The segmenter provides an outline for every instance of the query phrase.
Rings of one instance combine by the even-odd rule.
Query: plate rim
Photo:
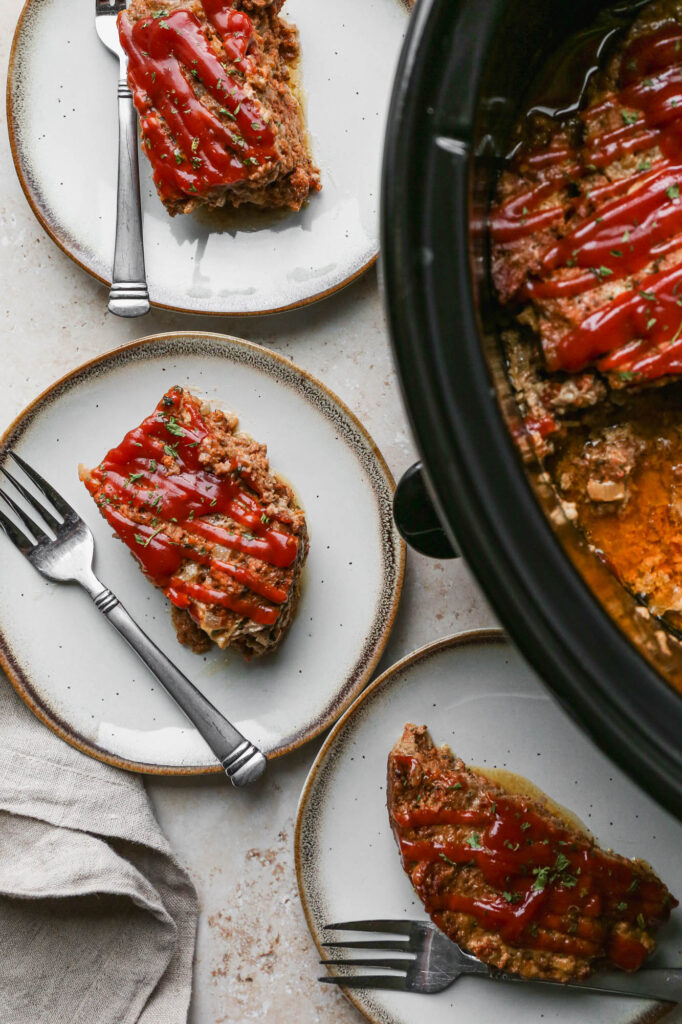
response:
[[[0,435],[0,453],[6,449],[8,440],[27,418],[31,418],[57,391],[74,378],[116,358],[147,347],[151,349],[158,343],[184,339],[216,342],[255,352],[285,367],[321,390],[348,418],[365,440],[390,488],[395,489],[395,480],[380,449],[358,417],[339,396],[315,376],[285,356],[263,345],[230,335],[193,330],[160,333],[146,336],[100,354],[73,368],[46,387],[17,415]],[[39,719],[53,732],[72,746],[97,760],[125,770],[144,775],[174,777],[220,774],[223,770],[221,765],[158,765],[119,757],[76,734],[61,717],[43,706],[9,646],[0,623],[0,665],[15,691]],[[395,581],[385,619],[381,624],[375,650],[357,680],[336,711],[312,723],[311,728],[291,742],[268,755],[269,762],[291,753],[317,737],[342,717],[362,693],[382,656],[394,625],[403,589],[406,559],[406,545],[395,529],[396,549],[396,564]]]
[[[308,930],[322,961],[325,957],[326,951],[318,940],[303,882],[304,873],[303,858],[303,818],[307,811],[313,788],[317,781],[327,755],[338,735],[363,703],[380,688],[391,684],[396,676],[416,663],[445,649],[456,648],[478,643],[507,645],[518,651],[511,639],[503,629],[498,627],[483,627],[459,631],[425,643],[406,655],[390,666],[366,687],[338,719],[325,739],[310,769],[302,789],[297,808],[294,835],[295,870],[298,893]],[[369,1008],[364,1005],[353,989],[338,985],[339,992],[372,1024],[385,1024],[384,1020],[372,1014]],[[652,1010],[630,1020],[626,1024],[656,1024],[666,1016],[670,1009],[670,1003],[655,1002]],[[556,700],[541,679],[542,685],[550,699]],[[327,974],[337,974],[331,971],[326,967]],[[525,659],[519,650],[519,655],[525,663]],[[591,742],[591,738],[586,735],[586,739]],[[535,671],[528,665],[529,671]]]
[[[12,98],[15,87],[15,68],[17,52],[26,17],[31,9],[40,5],[45,0],[24,0],[15,28],[10,49],[6,80],[6,117],[12,160],[16,174],[25,197],[37,221],[51,239],[66,256],[91,277],[106,287],[111,287],[111,282],[89,267],[70,250],[66,239],[61,237],[48,221],[32,192],[19,153],[19,147],[15,130],[14,108]],[[335,285],[302,299],[284,305],[245,311],[220,310],[177,306],[156,301],[150,298],[151,306],[157,309],[200,316],[233,317],[250,317],[265,316],[302,308],[327,298],[341,291],[358,279],[377,263],[379,255],[379,242],[377,237],[376,251],[368,260]],[[397,0],[402,6],[404,0]]]

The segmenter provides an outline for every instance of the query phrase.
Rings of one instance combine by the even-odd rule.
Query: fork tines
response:
[[[9,451],[8,453],[45,498],[51,503],[64,520],[78,516],[70,504],[62,497],[58,491],[27,463],[13,451]],[[36,499],[22,490],[21,492],[33,505],[36,510],[43,514],[43,507]]]
[[[0,490],[0,496],[12,512],[33,536],[34,541],[30,540],[17,525],[0,510],[0,526],[17,547],[26,555],[35,545],[50,541],[50,537],[44,531],[5,490]],[[52,505],[65,521],[77,515],[71,507],[48,482],[13,451],[7,452],[40,492]],[[21,496],[42,518],[54,531],[64,524],[48,509],[12,474],[4,467],[2,472]]]
[[[357,975],[348,974],[323,977],[319,979],[322,983],[338,984],[353,988],[379,988],[397,990],[405,990],[407,986],[407,973],[415,964],[415,958],[385,957],[368,958],[363,957],[355,959],[335,958],[319,961],[325,966],[370,967],[402,972],[401,974]],[[401,935],[408,936],[406,940],[383,938],[372,940],[325,941],[322,945],[326,948],[366,949],[367,950],[412,952],[411,940],[419,923],[402,920],[374,920],[339,922],[324,926],[326,931],[345,931],[382,933],[388,935]]]
[[[96,15],[111,14],[117,14],[126,8],[126,0],[96,0]]]

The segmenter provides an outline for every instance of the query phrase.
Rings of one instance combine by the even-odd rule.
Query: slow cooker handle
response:
[[[404,473],[397,485],[393,502],[393,511],[395,522],[399,532],[408,545],[419,553],[433,558],[448,559],[459,557],[460,553],[453,545],[443,527],[429,494],[421,461],[417,462]]]

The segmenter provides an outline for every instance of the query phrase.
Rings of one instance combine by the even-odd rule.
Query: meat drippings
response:
[[[621,407],[612,405],[592,414],[582,426],[569,431],[547,464],[562,501],[576,507],[578,525],[597,554],[634,595],[647,604],[653,615],[667,616],[671,625],[682,626],[682,423],[679,416],[680,385],[665,391],[634,396]]]

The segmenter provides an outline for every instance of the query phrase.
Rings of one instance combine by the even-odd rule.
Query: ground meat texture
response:
[[[213,207],[249,203],[265,208],[286,207],[296,210],[320,185],[319,171],[312,162],[301,106],[294,90],[295,64],[300,52],[296,28],[278,16],[283,0],[133,0],[119,18],[121,42],[128,55],[128,80],[140,118],[143,150],[151,161],[157,192],[170,214],[187,213],[202,205]]]
[[[462,947],[493,966],[526,977],[566,981],[585,977],[596,967],[607,963],[634,971],[655,948],[654,932],[678,903],[646,863],[601,850],[590,836],[568,824],[539,801],[510,793],[469,769],[445,747],[435,748],[425,728],[409,724],[388,758],[388,812],[405,870],[435,924]]]
[[[178,385],[165,394],[155,410],[92,470],[82,468],[81,476],[105,518],[134,555],[147,577],[162,589],[173,605],[173,621],[180,641],[199,653],[212,641],[222,648],[234,647],[247,657],[263,655],[278,647],[292,620],[300,593],[300,577],[308,551],[307,522],[290,485],[270,471],[266,447],[238,430],[238,417],[207,406]]]

